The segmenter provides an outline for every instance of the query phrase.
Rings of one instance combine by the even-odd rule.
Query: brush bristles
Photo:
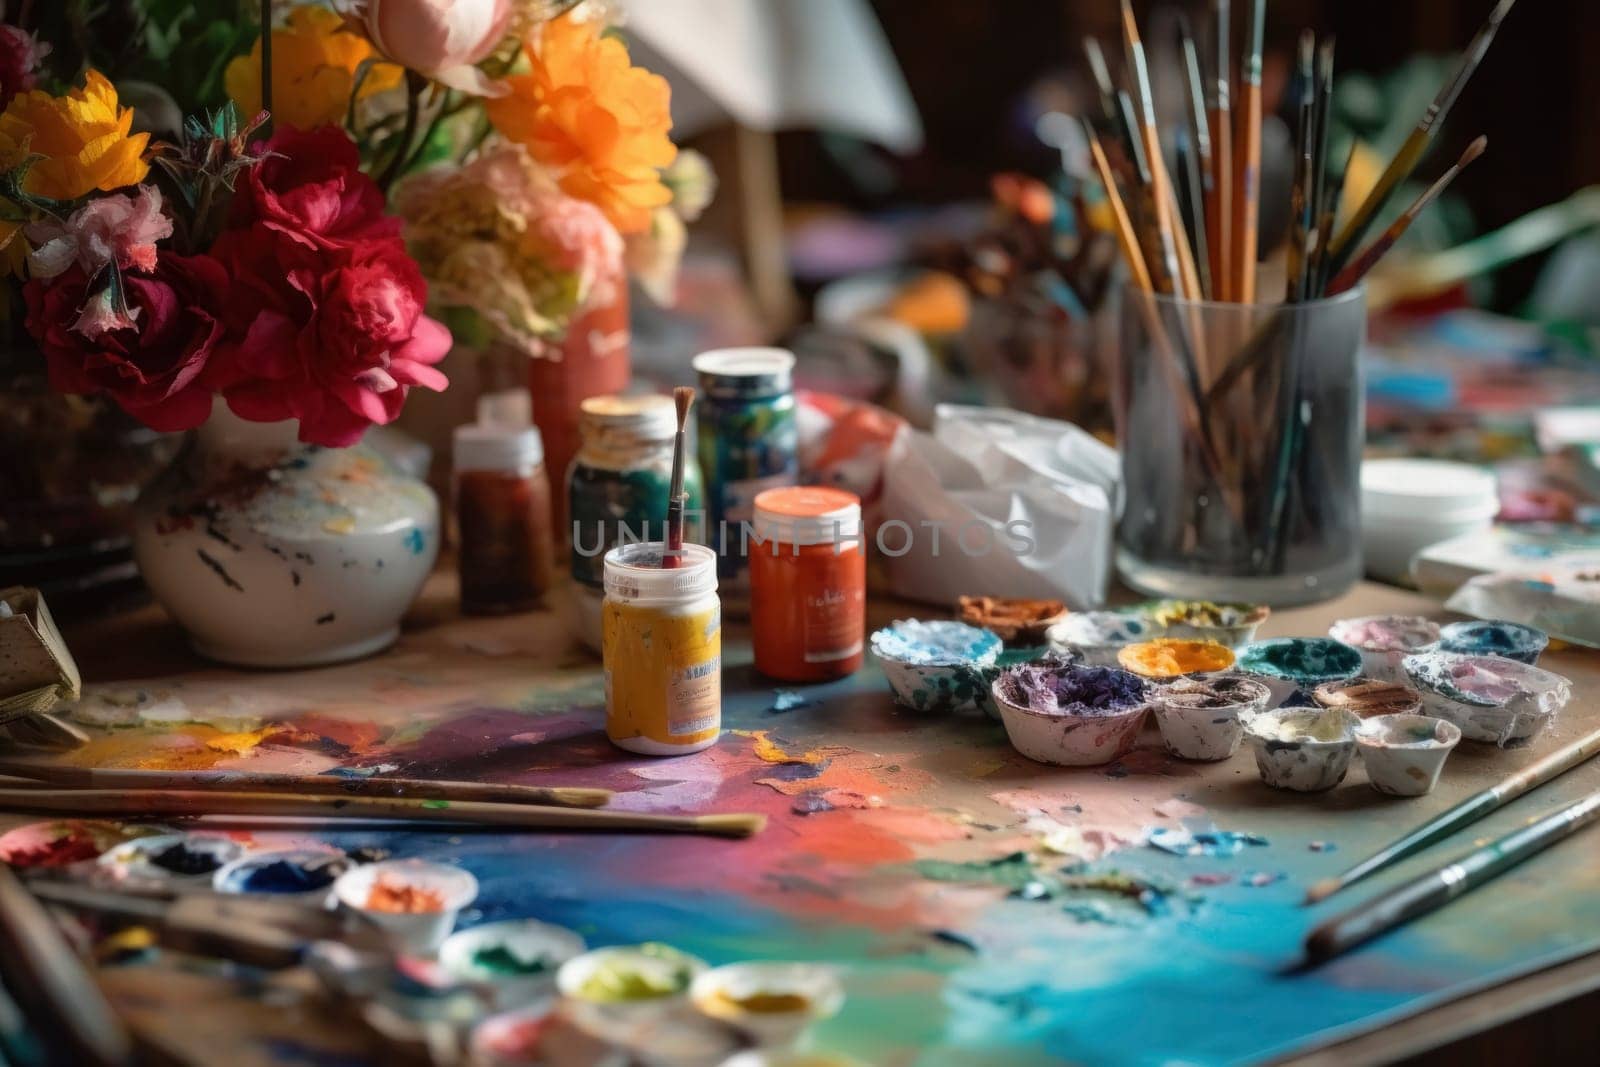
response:
[[[1467,147],[1456,166],[1463,167],[1478,159],[1487,149],[1487,135],[1481,135]]]
[[[1337,892],[1341,887],[1341,883],[1337,878],[1332,879],[1326,879],[1313,884],[1307,891],[1305,899],[1306,904],[1316,904]]]
[[[693,387],[681,386],[674,389],[673,396],[676,410],[677,426],[680,431],[684,428],[688,414],[695,398],[696,392]]]
[[[752,836],[765,828],[767,820],[765,815],[757,813],[728,813],[697,816],[693,819],[696,827],[701,832],[734,838],[744,838]]]

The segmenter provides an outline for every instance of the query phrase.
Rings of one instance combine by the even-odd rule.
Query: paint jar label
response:
[[[689,666],[673,672],[667,694],[668,733],[673,736],[684,736],[717,729],[720,724],[721,688],[721,670],[720,657]]]
[[[805,597],[803,620],[803,655],[805,663],[827,663],[850,658],[863,650],[863,614],[864,588],[850,589],[829,589]]]

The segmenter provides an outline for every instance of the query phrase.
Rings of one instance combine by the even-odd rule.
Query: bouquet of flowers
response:
[[[444,389],[437,367],[453,341],[441,318],[473,340],[500,338],[533,356],[548,356],[568,323],[630,267],[665,296],[683,245],[683,226],[710,197],[704,163],[671,143],[667,83],[632,64],[602,5],[559,0],[367,0],[287,8],[212,0],[119,0],[94,7],[33,4],[34,24],[0,26],[0,270],[17,280],[3,313],[21,316],[60,391],[104,395],[155,430],[177,431],[201,424],[219,395],[238,416],[254,421],[298,420],[302,442],[338,447],[397,417],[410,388]]]

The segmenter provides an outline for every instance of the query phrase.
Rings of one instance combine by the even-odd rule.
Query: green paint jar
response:
[[[670,484],[676,413],[670,396],[605,396],[586,399],[580,406],[580,448],[567,475],[571,575],[577,583],[597,592],[604,588],[604,555],[621,543],[658,542],[663,539]],[[686,455],[684,477],[686,503],[686,542],[700,542],[699,524],[694,521],[705,506],[699,464]]]
[[[795,485],[798,480],[798,431],[792,382],[795,357],[785,349],[750,347],[715,350],[697,355],[691,364],[699,376],[700,400],[697,410],[699,460],[706,479],[708,543],[719,553],[719,576],[725,585],[745,583],[746,525],[754,521],[754,498],[767,489]]]

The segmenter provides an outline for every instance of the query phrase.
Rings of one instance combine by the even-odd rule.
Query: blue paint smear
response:
[[[413,528],[404,535],[403,544],[414,555],[421,555],[426,547],[426,537],[421,528]]]

